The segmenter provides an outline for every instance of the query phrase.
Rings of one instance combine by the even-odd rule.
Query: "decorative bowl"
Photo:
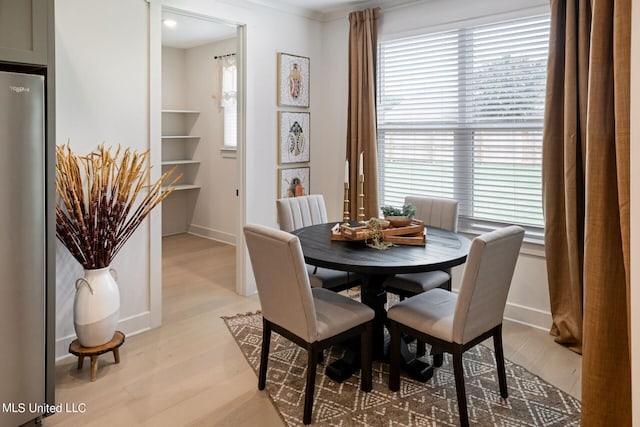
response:
[[[390,225],[394,227],[402,227],[410,225],[412,221],[412,218],[405,216],[385,216],[385,220],[389,221]]]

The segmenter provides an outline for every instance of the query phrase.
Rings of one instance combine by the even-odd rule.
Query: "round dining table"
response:
[[[471,241],[461,234],[430,226],[425,226],[426,242],[425,246],[396,244],[385,250],[380,250],[367,246],[365,241],[331,240],[331,232],[337,223],[327,223],[304,227],[291,232],[299,237],[306,264],[358,274],[362,281],[361,292],[361,302],[372,308],[375,312],[372,341],[372,354],[375,359],[382,360],[384,356],[384,327],[386,320],[385,306],[387,299],[384,283],[387,279],[401,273],[415,273],[447,269],[465,263]],[[423,380],[432,374],[423,365],[418,370],[424,371],[423,375],[412,371],[412,377]]]

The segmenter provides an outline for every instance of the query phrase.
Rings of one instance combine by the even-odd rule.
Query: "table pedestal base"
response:
[[[373,360],[389,362],[389,345],[388,334],[385,336],[385,326],[387,319],[385,305],[387,301],[387,296],[383,286],[384,281],[391,276],[385,275],[371,275],[365,278],[369,282],[361,287],[361,301],[375,311],[372,332],[372,352]],[[340,359],[333,362],[327,366],[325,372],[328,377],[337,382],[342,382],[347,379],[360,368],[360,342],[357,338],[346,342],[346,354]],[[428,381],[433,375],[433,367],[429,364],[417,359],[409,350],[405,341],[401,339],[401,350],[402,368],[412,379],[422,382]]]
[[[334,381],[341,383],[346,380],[360,368],[360,352],[358,348],[350,345],[354,343],[349,342],[349,345],[343,358],[337,360],[326,366],[325,370],[325,374]]]
[[[413,379],[420,382],[425,382],[433,377],[433,366],[426,362],[419,360],[410,353],[406,344],[401,341],[401,353],[402,369]]]
[[[345,354],[342,358],[335,361],[325,367],[325,374],[334,381],[341,383],[351,377],[356,371],[360,369],[360,353],[359,342],[347,342],[346,347]],[[413,379],[420,382],[425,382],[432,378],[433,374],[433,365],[418,359],[410,352],[405,342],[401,341],[401,351],[402,369]],[[388,345],[385,345],[384,357],[375,359],[388,363]]]

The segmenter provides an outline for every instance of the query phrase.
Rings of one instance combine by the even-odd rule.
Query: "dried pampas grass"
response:
[[[174,169],[163,174],[154,184],[147,186],[149,178],[149,152],[138,153],[129,149],[124,150],[120,159],[121,150],[119,146],[112,156],[111,149],[100,144],[97,150],[85,157],[77,157],[68,145],[57,147],[56,180],[57,197],[56,212],[56,236],[85,269],[96,269],[108,267],[124,244],[150,212],[157,205],[173,190],[172,186],[181,176],[174,178],[167,187],[163,188]]]

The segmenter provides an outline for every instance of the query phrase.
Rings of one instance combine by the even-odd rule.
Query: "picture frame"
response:
[[[306,57],[288,54],[279,52],[277,58],[277,102],[278,106],[288,106],[309,108],[310,103],[310,58]]]
[[[310,175],[310,167],[306,166],[307,167],[289,168],[280,168],[278,171],[278,198],[300,197],[299,196],[309,195]]]
[[[278,111],[278,164],[301,163],[310,161],[310,112],[300,112]]]

